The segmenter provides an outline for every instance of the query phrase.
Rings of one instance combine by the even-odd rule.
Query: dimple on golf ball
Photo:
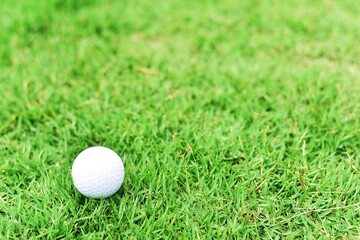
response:
[[[112,150],[108,148],[99,146],[95,146],[86,149],[77,156],[72,167],[72,176],[75,187],[79,192],[88,197],[97,198],[103,198],[110,197],[119,190],[123,182],[125,173],[123,163],[120,157]]]

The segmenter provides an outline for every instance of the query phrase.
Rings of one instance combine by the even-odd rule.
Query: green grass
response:
[[[272,239],[352,239],[360,236],[360,17],[360,6],[356,0],[332,1],[179,1],[42,0],[18,1],[2,0],[0,7],[0,238],[19,239],[39,238],[56,239],[93,238],[152,239],[156,238],[207,239],[215,238]],[[82,197],[73,186],[70,173],[73,160],[81,150],[94,145],[101,145],[114,149],[124,160],[126,175],[121,191],[109,199],[95,200]]]

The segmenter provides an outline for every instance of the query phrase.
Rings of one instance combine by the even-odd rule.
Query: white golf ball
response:
[[[123,182],[125,173],[123,164],[121,158],[112,150],[108,148],[99,146],[95,146],[84,150],[76,157],[72,167],[72,176],[75,187],[79,192],[88,197],[97,198],[104,198],[109,197],[118,191]]]

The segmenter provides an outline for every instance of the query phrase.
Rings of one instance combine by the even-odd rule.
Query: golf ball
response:
[[[79,192],[88,197],[97,198],[104,198],[109,197],[118,191],[123,182],[125,173],[123,164],[121,158],[112,150],[108,148],[99,146],[95,146],[86,149],[77,156],[72,167],[72,176],[75,187]]]

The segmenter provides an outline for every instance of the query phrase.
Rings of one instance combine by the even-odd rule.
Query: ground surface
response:
[[[116,238],[222,238],[232,236],[245,239],[305,237],[339,239],[360,236],[360,22],[360,5],[353,1],[142,1],[59,0],[19,1],[2,0],[0,7],[0,237],[17,238]],[[94,144],[113,148],[124,160],[127,175],[120,192],[111,198],[103,200],[85,199],[74,189],[70,173],[72,162],[81,150]]]

